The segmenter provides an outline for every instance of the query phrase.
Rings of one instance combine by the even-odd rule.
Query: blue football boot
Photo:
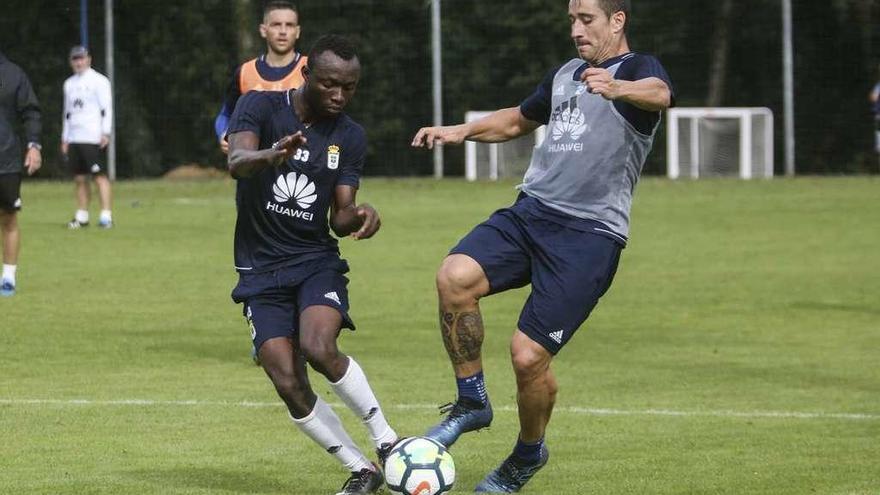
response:
[[[448,414],[443,420],[428,431],[425,436],[438,442],[448,448],[454,444],[461,434],[490,426],[493,416],[492,406],[489,402],[484,405],[477,401],[467,398],[459,398],[454,404],[448,403],[440,408],[441,414]]]
[[[0,285],[0,296],[5,297],[10,297],[14,295],[16,291],[15,284],[11,280],[3,279]]]
[[[517,493],[540,469],[546,465],[549,459],[549,452],[545,446],[542,446],[539,462],[532,464],[526,463],[512,454],[505,459],[500,466],[488,474],[475,488],[475,493]]]

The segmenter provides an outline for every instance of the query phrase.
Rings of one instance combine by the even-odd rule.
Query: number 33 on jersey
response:
[[[336,145],[330,145],[327,150],[327,168],[331,170],[335,170],[339,167],[340,157],[340,147]],[[308,162],[310,157],[310,151],[300,147],[292,158],[294,161]]]

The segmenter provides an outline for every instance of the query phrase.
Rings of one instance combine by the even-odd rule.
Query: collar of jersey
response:
[[[629,52],[613,57],[598,65],[599,69],[600,68],[606,69],[622,61],[635,55],[635,52]],[[583,72],[588,68],[593,66],[588,62],[584,61],[573,74],[573,80],[579,81]]]

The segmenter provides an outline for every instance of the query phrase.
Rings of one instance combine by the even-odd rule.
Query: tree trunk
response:
[[[249,59],[257,55],[258,50],[256,37],[257,23],[254,17],[254,4],[253,0],[235,0],[233,8],[236,26],[238,58],[241,60]]]
[[[709,77],[709,85],[706,105],[710,107],[721,106],[723,101],[727,71],[730,40],[730,27],[732,18],[733,0],[723,0],[715,20],[716,34]]]

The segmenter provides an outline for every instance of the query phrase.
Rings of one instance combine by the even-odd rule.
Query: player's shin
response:
[[[440,317],[440,326],[444,344],[455,372],[456,378],[465,378],[472,377],[482,372],[481,348],[484,336],[482,317],[478,305],[464,310],[452,309],[451,305],[445,304],[441,300]]]
[[[377,447],[381,447],[385,444],[394,444],[398,438],[396,433],[389,425],[362,369],[354,359],[349,356],[349,364],[346,372],[340,380],[330,385],[339,397],[363,422],[368,429],[371,437]]]
[[[345,430],[338,417],[328,404],[318,397],[312,410],[305,418],[296,418],[290,415],[291,420],[300,430],[326,451],[332,455],[350,472],[357,472],[363,469],[372,467],[372,465],[358,448]]]
[[[519,438],[524,442],[534,444],[542,439],[554,407],[558,386],[554,375],[550,367],[552,359],[551,354],[520,331],[517,331],[511,345],[512,362],[516,377],[517,387],[517,401],[521,429]]]

